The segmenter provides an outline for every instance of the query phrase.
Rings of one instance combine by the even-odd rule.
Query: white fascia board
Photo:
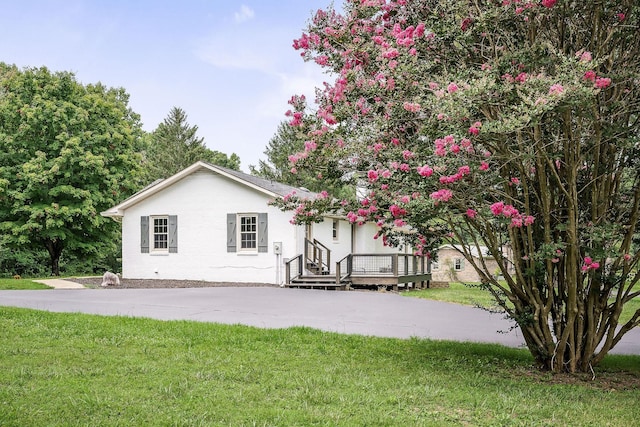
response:
[[[207,169],[222,176],[274,198],[280,198],[281,196],[226,172],[212,165],[199,161],[168,178],[130,197],[119,204],[101,213],[102,216],[116,218],[124,216],[124,210],[157,193],[179,181],[189,175],[201,169]]]

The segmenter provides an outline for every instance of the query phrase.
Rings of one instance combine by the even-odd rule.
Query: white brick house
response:
[[[385,247],[372,236],[378,231],[374,223],[358,227],[339,217],[327,217],[323,222],[307,227],[290,224],[292,214],[269,205],[269,201],[295,191],[301,197],[316,197],[311,192],[203,162],[198,162],[167,179],[158,181],[101,214],[122,223],[122,277],[133,279],[175,279],[226,282],[282,284],[284,263],[305,251],[305,238],[321,241],[332,253],[331,272],[335,269],[334,262],[353,252],[372,253],[398,253],[397,249]]]

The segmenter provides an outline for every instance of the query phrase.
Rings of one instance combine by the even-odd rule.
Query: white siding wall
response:
[[[355,225],[355,247],[352,248],[352,226],[350,222],[340,218],[338,225],[338,239],[334,241],[332,233],[333,218],[326,218],[323,222],[319,223],[313,224],[313,237],[329,248],[331,251],[331,272],[335,272],[335,263],[351,253],[357,254],[390,253],[404,253],[404,249],[384,246],[382,242],[382,238],[374,239],[379,227],[370,222],[360,226]]]
[[[283,279],[282,261],[301,253],[304,230],[289,223],[292,214],[267,205],[268,196],[209,171],[199,171],[126,210],[123,220],[123,278],[136,278],[202,280],[222,282],[265,283],[275,283],[278,275]],[[268,252],[251,254],[227,253],[227,213],[259,213],[268,212]],[[148,215],[178,215],[178,253],[157,254],[140,252],[140,217]],[[273,242],[282,242],[283,253],[280,257],[273,253]]]
[[[339,219],[338,222],[338,232],[337,239],[334,240],[333,235],[333,218],[325,218],[323,222],[313,224],[312,229],[312,237],[314,238],[324,245],[331,251],[331,256],[330,269],[332,273],[335,272],[335,264],[343,258],[352,252],[351,249],[351,225],[348,221]]]
[[[370,254],[374,253],[378,254],[391,253],[404,253],[404,248],[385,246],[381,237],[374,239],[374,237],[378,231],[377,225],[373,223],[367,223],[361,226],[356,226],[356,235],[354,253],[365,254]]]

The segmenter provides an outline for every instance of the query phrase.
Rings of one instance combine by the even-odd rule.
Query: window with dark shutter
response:
[[[253,253],[257,252],[264,253],[268,252],[268,217],[267,213],[252,214],[246,213],[240,214],[227,214],[227,252],[236,252]]]
[[[237,252],[236,233],[236,213],[228,213],[227,216],[227,252]]]
[[[258,252],[264,253],[268,252],[268,213],[258,213]]]
[[[140,220],[141,228],[141,253],[149,253],[149,216],[141,216],[141,222]]]
[[[170,215],[168,218],[168,247],[169,253],[178,253],[177,222],[177,215]]]

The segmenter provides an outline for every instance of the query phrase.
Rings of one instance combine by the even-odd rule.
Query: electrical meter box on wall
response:
[[[274,242],[273,245],[273,250],[274,254],[279,255],[283,254],[282,253],[282,242]]]

